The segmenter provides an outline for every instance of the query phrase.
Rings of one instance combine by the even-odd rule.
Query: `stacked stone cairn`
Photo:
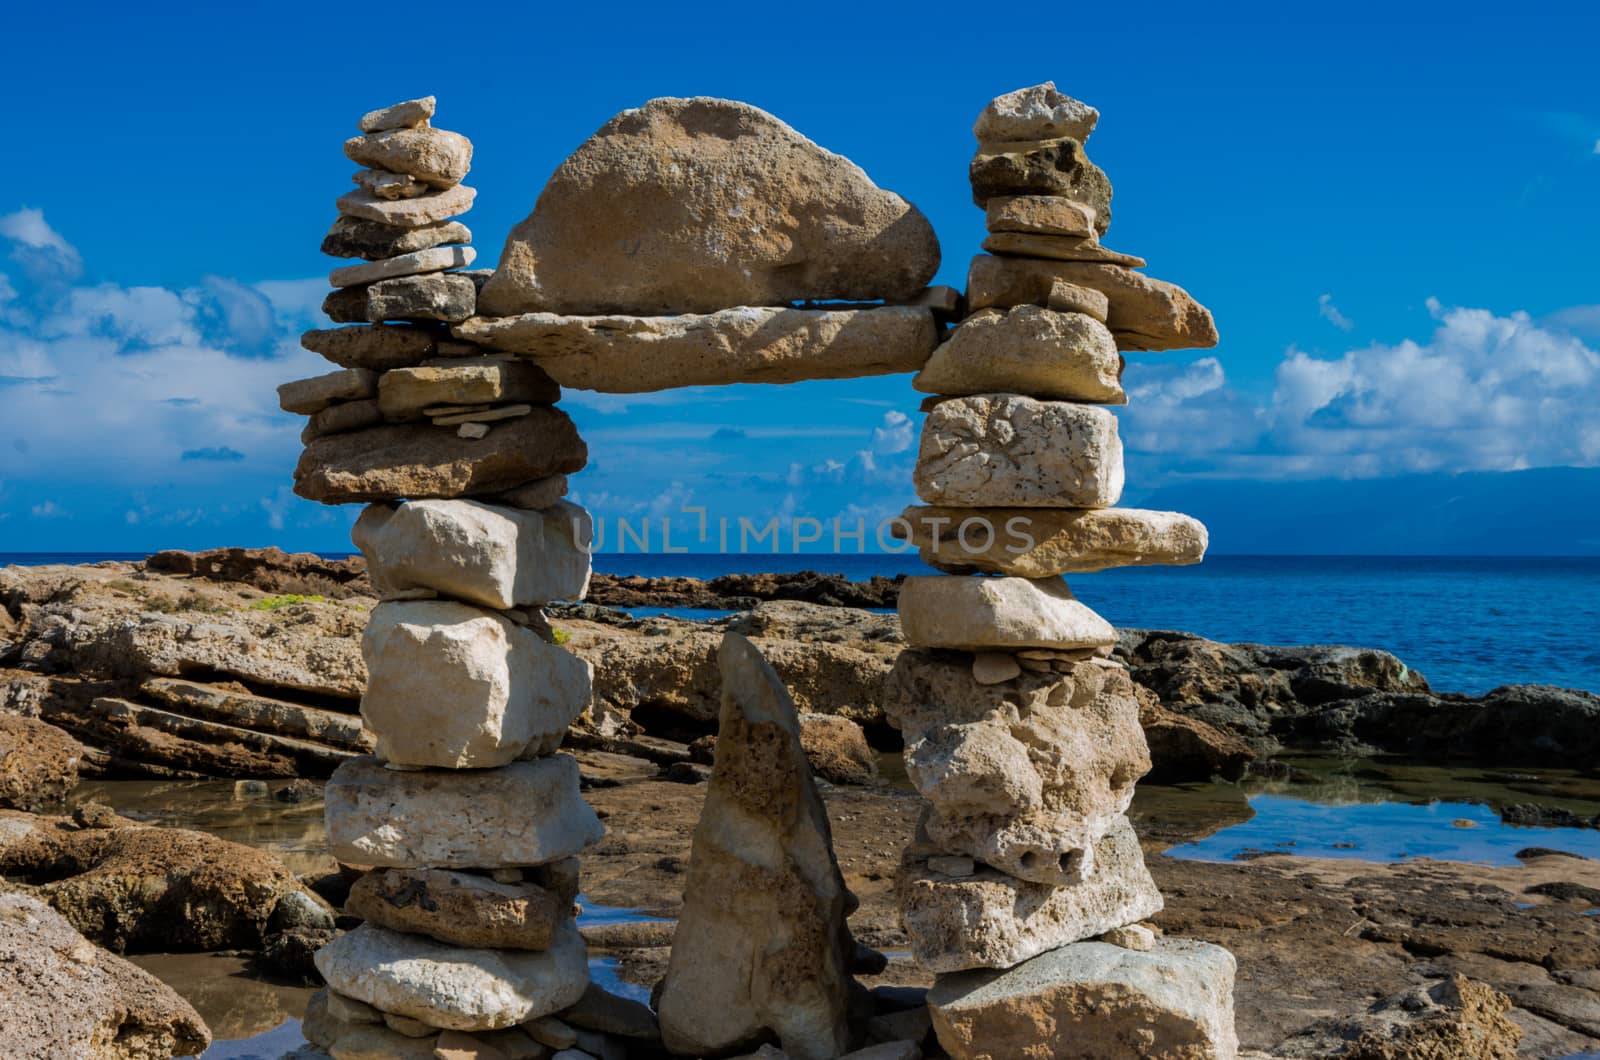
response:
[[[885,704],[904,736],[907,773],[927,803],[896,886],[915,960],[940,975],[928,1002],[939,1043],[954,1058],[1231,1058],[1237,1050],[1232,1011],[1233,957],[1218,946],[1164,937],[1143,922],[1163,907],[1126,814],[1137,781],[1151,766],[1130,674],[1109,656],[1117,635],[1109,623],[1074,598],[1061,575],[1131,564],[1199,562],[1208,540],[1203,525],[1181,514],[1115,508],[1125,479],[1117,418],[1104,406],[1125,403],[1120,351],[1212,346],[1218,339],[1209,313],[1180,289],[1134,271],[1145,262],[1099,244],[1110,222],[1111,183],[1083,152],[1098,112],[1044,84],[995,98],[978,118],[970,182],[991,234],[970,267],[967,315],[913,381],[929,397],[914,477],[923,505],[906,510],[900,530],[943,575],[908,578],[898,600],[906,650],[891,675]]]
[[[586,948],[574,924],[579,852],[600,838],[602,826],[580,794],[577,761],[557,752],[568,725],[591,701],[591,666],[566,650],[541,609],[548,601],[581,599],[590,577],[590,519],[566,500],[566,475],[584,466],[586,450],[567,416],[553,407],[560,389],[540,368],[450,338],[447,326],[475,312],[476,278],[453,270],[471,263],[470,233],[458,220],[474,196],[463,184],[472,147],[461,135],[431,127],[431,96],[368,113],[344,153],[362,166],[322,249],[369,262],[335,269],[325,312],[344,327],[307,332],[302,341],[342,370],[280,388],[283,408],[310,416],[295,491],[325,504],[370,502],[353,529],[379,599],[361,644],[369,678],[360,713],[375,738],[375,754],[346,761],[326,785],[326,826],[333,855],[359,875],[345,909],[364,922],[318,952],[314,959],[328,986],[308,1006],[304,1034],[332,1057],[544,1056],[546,1039],[573,1045],[577,1032],[550,1019],[591,999]]]

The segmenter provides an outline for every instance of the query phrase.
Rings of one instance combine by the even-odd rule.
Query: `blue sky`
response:
[[[288,492],[300,421],[275,411],[275,383],[327,368],[293,339],[315,322],[331,262],[316,250],[351,171],[339,148],[363,110],[426,92],[440,97],[438,124],[472,137],[477,205],[467,219],[486,265],[564,156],[616,111],[659,95],[721,94],[763,106],[915,203],[932,219],[945,251],[939,281],[959,286],[984,231],[966,182],[973,117],[992,95],[1049,78],[1103,112],[1088,151],[1115,182],[1115,220],[1106,244],[1150,259],[1149,273],[1184,285],[1214,311],[1224,340],[1216,350],[1130,357],[1127,503],[1215,482],[1326,482],[1329,504],[1379,477],[1600,464],[1600,82],[1593,78],[1594,6],[1529,6],[1485,15],[1463,4],[1351,6],[1309,19],[1287,6],[997,10],[990,26],[971,5],[530,6],[517,12],[404,3],[339,10],[289,3],[269,7],[37,6],[7,14],[10,83],[31,87],[10,106],[0,189],[0,551],[266,545],[343,551],[355,511],[302,503]],[[567,395],[593,457],[575,493],[606,518],[675,515],[685,503],[734,517],[882,518],[910,502],[918,401],[905,376],[789,387],[700,389],[633,398]]]

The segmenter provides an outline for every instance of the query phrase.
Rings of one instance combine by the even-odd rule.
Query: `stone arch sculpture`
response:
[[[938,1048],[955,1057],[1233,1057],[1232,956],[1215,946],[1162,938],[1141,923],[1162,906],[1124,812],[1149,759],[1127,670],[1109,658],[1113,628],[1073,597],[1061,575],[1126,564],[1199,562],[1206,530],[1185,515],[1114,508],[1124,484],[1117,421],[1104,406],[1125,403],[1120,352],[1214,345],[1211,315],[1181,289],[1138,272],[1144,260],[1105,248],[1112,185],[1084,152],[1099,113],[1045,84],[997,97],[979,115],[970,179],[990,232],[961,292],[929,287],[940,248],[925,216],[857,168],[755,107],[719,99],[658,99],[614,117],[560,166],[490,273],[470,271],[470,142],[434,126],[431,96],[366,114],[344,151],[361,168],[322,249],[365,262],[335,269],[325,311],[339,326],[302,338],[341,370],[279,388],[283,408],[309,416],[295,491],[325,504],[369,503],[353,530],[381,598],[362,643],[371,678],[362,709],[378,754],[342,765],[327,787],[327,832],[338,860],[366,868],[348,907],[365,921],[316,956],[329,986],[307,1012],[306,1036],[334,1057],[531,1056],[725,1056],[764,1046],[762,1055],[831,1060],[865,1044],[845,891],[785,688],[752,645],[732,633],[722,647],[724,731],[693,858],[681,940],[658,996],[659,1018],[635,1005],[628,1032],[598,1033],[583,944],[572,923],[580,852],[603,834],[560,740],[589,700],[592,674],[544,619],[543,604],[584,596],[589,576],[589,515],[562,498],[588,452],[558,401],[561,386],[612,392],[911,372],[928,398],[914,483],[921,500],[896,525],[942,575],[908,578],[898,605],[906,644],[884,690],[884,708],[905,736],[908,774],[926,803],[896,886],[915,960],[939,977],[926,1002]],[[918,1057],[923,1043],[882,1041],[860,1057]]]

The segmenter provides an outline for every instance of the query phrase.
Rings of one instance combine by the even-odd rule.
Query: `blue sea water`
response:
[[[1211,556],[1200,566],[1125,568],[1071,578],[1077,596],[1118,626],[1190,631],[1218,640],[1279,644],[1345,644],[1386,649],[1423,674],[1436,690],[1480,693],[1507,683],[1543,683],[1600,692],[1600,558],[1462,557]],[[727,573],[817,570],[863,579],[875,575],[930,573],[914,555],[852,554],[601,554],[595,557],[596,570],[607,573],[708,578]],[[130,554],[0,554],[0,564],[73,563],[144,557]]]

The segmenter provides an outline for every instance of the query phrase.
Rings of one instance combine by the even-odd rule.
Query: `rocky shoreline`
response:
[[[263,780],[285,799],[321,799],[320,777],[370,746],[356,713],[365,679],[358,643],[374,598],[359,559],[335,562],[262,549],[162,555],[143,563],[0,569],[0,888],[49,905],[88,940],[120,953],[175,949],[245,952],[274,974],[310,974],[310,952],[352,917],[339,915],[350,880],[328,871],[297,878],[270,855],[197,832],[143,827],[104,808],[59,809],[81,778]],[[885,719],[884,681],[900,648],[892,579],[861,583],[815,573],[694,581],[596,577],[589,603],[552,608],[551,621],[596,669],[595,706],[570,731],[586,796],[609,828],[584,861],[587,900],[676,918],[718,710],[715,649],[726,630],[747,635],[788,685],[802,713],[802,741],[826,805],[846,885],[862,900],[850,923],[857,940],[891,955],[906,949],[892,890],[899,850],[910,840],[918,801],[875,765],[898,738]],[[1194,835],[1189,826],[1136,810],[1133,817],[1152,875],[1168,900],[1158,928],[1228,947],[1240,960],[1235,1002],[1242,1044],[1281,1057],[1328,1055],[1329,1041],[1397,1017],[1450,1034],[1510,1018],[1522,1029],[1519,1057],[1557,1057],[1600,1047],[1600,918],[1582,915],[1600,892],[1600,871],[1588,860],[1529,849],[1514,867],[1496,868],[1447,862],[1380,864],[1273,855],[1225,865],[1173,859],[1162,852]],[[1114,648],[1135,681],[1157,781],[1172,783],[1281,771],[1280,751],[1390,752],[1511,769],[1569,767],[1592,774],[1600,696],[1539,686],[1510,686],[1476,698],[1432,691],[1424,678],[1381,650],[1224,645],[1191,634],[1128,630]],[[585,927],[588,944],[619,958],[628,979],[649,986],[663,973],[671,923]],[[147,983],[143,1008],[110,1007],[104,1016],[192,1041],[187,1006],[174,995],[153,1009]],[[618,607],[702,607],[736,613],[710,622],[631,617]],[[909,961],[894,956],[868,986],[922,986]],[[1569,824],[1554,807],[1528,803],[1499,807],[1508,820]]]

